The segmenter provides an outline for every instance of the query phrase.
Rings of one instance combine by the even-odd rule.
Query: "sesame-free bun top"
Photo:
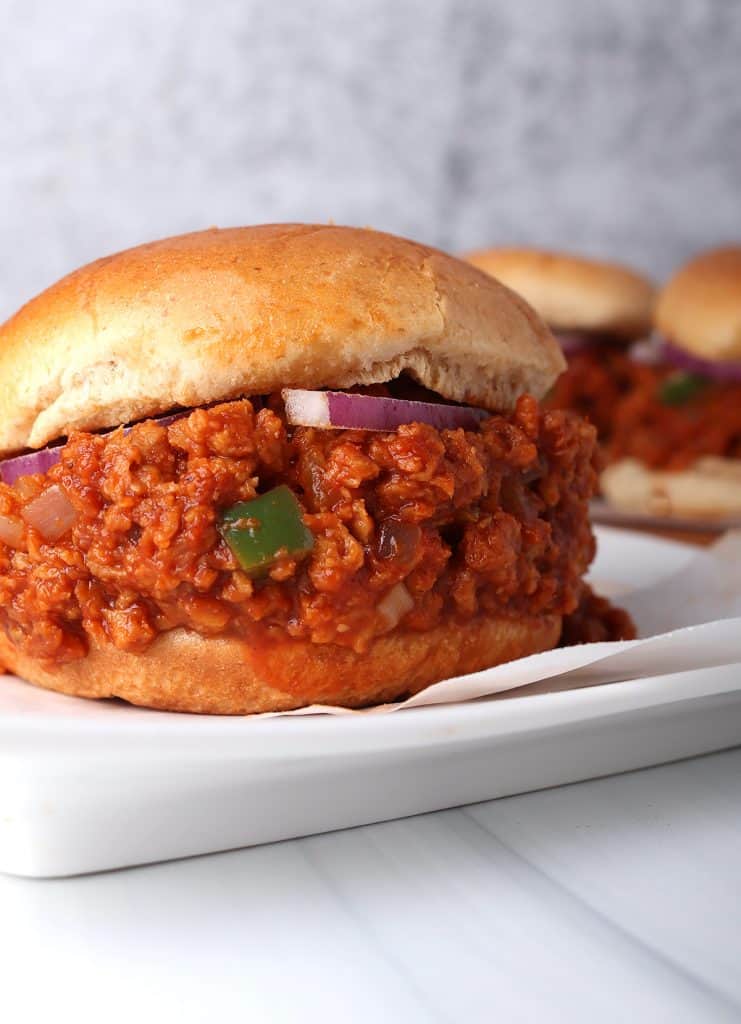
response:
[[[524,391],[541,398],[564,367],[561,352],[544,324],[521,298],[470,265],[431,248],[384,233],[346,227],[287,224],[205,231],[154,242],[105,258],[77,270],[28,303],[0,329],[0,455],[43,446],[75,429],[98,430],[184,407],[240,396],[268,393],[284,387],[341,388],[390,380],[404,371],[447,399],[506,411]]]
[[[656,324],[659,331],[674,343],[705,359],[737,361],[741,359],[741,246],[727,246],[701,253],[677,271],[660,293],[656,310]]]
[[[529,248],[494,248],[468,253],[465,259],[494,277],[525,298],[554,330],[601,333],[631,341],[650,332],[655,289],[649,280],[624,266],[563,253]]]

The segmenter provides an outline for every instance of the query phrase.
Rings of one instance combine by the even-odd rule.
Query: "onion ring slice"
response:
[[[342,392],[284,389],[282,393],[288,422],[293,425],[335,429],[354,429],[387,432],[411,423],[424,423],[439,429],[475,429],[489,414],[483,410],[468,406],[439,404]]]
[[[59,461],[62,444],[38,450],[29,452],[0,462],[0,481],[11,486],[19,477],[45,473]],[[167,426],[188,413],[182,413],[169,414],[151,419],[163,426]],[[133,427],[126,427],[125,433],[129,432]],[[119,428],[112,428],[108,433]]]

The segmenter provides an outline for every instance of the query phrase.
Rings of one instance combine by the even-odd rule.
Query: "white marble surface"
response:
[[[322,1022],[439,1021],[699,1022],[741,1021],[741,749],[653,769],[440,813],[247,850],[75,879],[39,881],[0,877],[0,967],[3,1019],[15,1021],[178,1021]]]

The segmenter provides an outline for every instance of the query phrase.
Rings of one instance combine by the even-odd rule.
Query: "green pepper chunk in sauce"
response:
[[[694,373],[681,371],[672,374],[663,381],[659,387],[658,397],[664,405],[677,406],[684,404],[693,398],[703,390],[707,383],[706,378]]]
[[[258,577],[266,574],[282,555],[301,556],[308,554],[314,546],[313,534],[304,523],[300,506],[296,497],[288,486],[282,485],[252,500],[236,504],[223,513],[220,527],[222,535],[243,570],[251,577]]]

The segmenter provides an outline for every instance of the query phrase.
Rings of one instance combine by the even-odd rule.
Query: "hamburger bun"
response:
[[[374,231],[325,226],[276,225],[189,234],[132,249],[77,270],[28,304],[0,330],[0,448],[4,453],[44,445],[75,430],[91,432],[193,405],[195,422],[218,421],[213,437],[229,441],[227,421],[212,403],[294,389],[344,388],[394,379],[403,371],[446,398],[507,412],[525,391],[541,397],[564,367],[563,356],[548,329],[522,298],[471,265],[421,245]],[[0,662],[23,678],[44,687],[83,697],[118,697],[143,706],[196,713],[239,714],[286,710],[317,703],[358,707],[398,699],[444,678],[481,669],[555,646],[563,621],[550,607],[538,614],[498,607],[461,622],[448,607],[426,630],[405,629],[402,619],[387,632],[368,634],[368,646],[317,639],[311,631],[297,632],[298,586],[303,601],[313,586],[308,576],[281,577],[278,585],[293,588],[267,627],[258,614],[233,619],[240,627],[184,625],[178,615],[189,597],[227,604],[220,575],[250,575],[240,561],[217,560],[220,515],[235,499],[187,498],[189,547],[176,547],[185,512],[158,530],[182,477],[198,496],[207,472],[222,482],[239,477],[242,454],[195,456],[192,475],[183,457],[186,420],[165,426],[148,424],[104,438],[76,437],[79,455],[63,465],[69,493],[86,495],[79,548],[74,523],[58,539],[61,569],[46,564],[59,554],[36,543],[34,560],[25,558],[36,534],[26,532],[2,551],[19,586],[39,568],[29,590],[33,604],[25,617],[7,615],[0,630]],[[107,613],[132,607],[164,616],[140,644],[109,631]],[[54,582],[72,565],[78,573],[64,605],[58,604]],[[307,517],[308,498],[287,467],[279,481],[295,488],[299,515]],[[574,545],[588,546],[586,497],[575,520]],[[155,466],[147,462],[148,444],[170,445],[170,435],[182,438]],[[54,655],[41,657],[29,640],[42,624]],[[15,487],[2,508],[22,517],[25,499]],[[77,585],[101,612],[83,620]],[[92,451],[110,447],[118,455],[96,470]],[[202,565],[216,582],[194,583],[189,567]],[[145,478],[129,489],[131,468],[142,461]],[[264,407],[255,418],[267,422],[278,415]],[[324,570],[330,579],[334,548],[329,547]],[[342,614],[340,603],[330,606],[327,622]],[[64,647],[66,623],[76,649]],[[144,573],[127,575],[135,563]],[[98,534],[103,548],[91,549]]]
[[[656,325],[661,334],[673,343],[704,359],[736,361],[741,360],[741,246],[727,246],[702,253],[678,270],[659,294],[656,309]]]
[[[466,623],[448,622],[424,633],[398,632],[377,638],[362,655],[344,647],[288,640],[258,647],[234,638],[208,638],[180,629],[161,634],[144,655],[128,653],[111,646],[92,646],[84,660],[51,666],[20,653],[0,631],[0,663],[22,678],[46,688],[71,695],[92,698],[118,697],[137,705],[172,711],[226,715],[236,715],[289,710],[318,703],[354,708],[393,701],[411,695],[440,680],[489,667],[555,647],[561,633],[561,616],[545,615],[534,617],[503,618],[480,616]]]
[[[741,514],[741,461],[713,456],[706,456],[697,460],[691,468],[679,471],[663,471],[650,469],[637,460],[631,458],[620,460],[603,471],[600,482],[603,493],[611,505],[626,512],[670,518],[685,518],[724,519]]]
[[[649,280],[624,266],[563,253],[527,248],[492,248],[469,253],[464,258],[515,291],[534,307],[553,330],[603,334],[629,341],[644,337],[650,330],[655,291]]]
[[[375,231],[333,226],[270,225],[194,233],[147,244],[97,261],[70,274],[29,303],[0,329],[0,456],[26,448],[40,448],[74,430],[99,430],[166,412],[248,394],[263,394],[284,388],[340,388],[387,381],[404,372],[446,398],[504,412],[526,391],[541,398],[565,366],[562,354],[546,327],[521,298],[469,264],[422,245]]]

